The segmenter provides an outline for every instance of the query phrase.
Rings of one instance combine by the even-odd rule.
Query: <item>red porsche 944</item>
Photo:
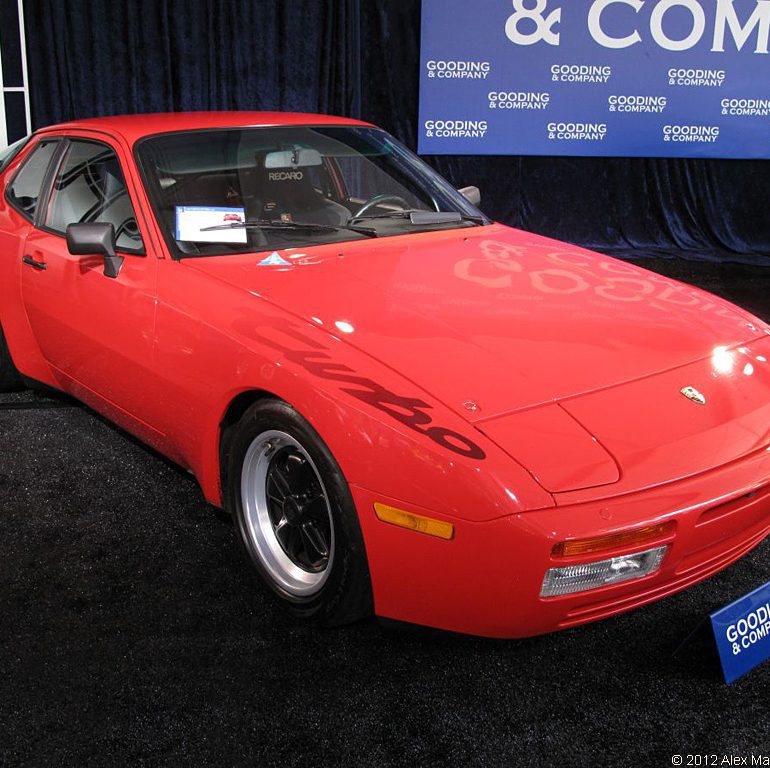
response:
[[[49,127],[3,152],[0,171],[0,388],[39,383],[67,392],[195,474],[208,501],[227,510],[255,570],[289,610],[330,626],[370,615],[493,637],[524,637],[600,619],[675,593],[729,566],[770,533],[770,326],[716,297],[617,260],[492,222],[478,210],[478,189],[456,190],[388,134],[367,123],[319,115],[262,113],[199,113],[94,119]]]

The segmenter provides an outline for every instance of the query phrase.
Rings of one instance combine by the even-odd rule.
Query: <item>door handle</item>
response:
[[[38,270],[47,270],[47,264],[43,261],[38,261],[31,257],[32,256],[25,255],[22,260],[24,264],[32,267]]]

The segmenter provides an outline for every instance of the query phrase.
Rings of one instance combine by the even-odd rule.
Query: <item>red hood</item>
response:
[[[468,419],[474,421],[625,382],[709,357],[716,346],[731,346],[759,336],[765,327],[749,314],[709,294],[620,261],[500,225],[361,241],[279,252],[288,265],[258,265],[269,253],[189,259],[183,263],[262,297],[309,322],[318,323],[343,340],[379,360]],[[476,412],[462,406],[470,401],[478,405]]]

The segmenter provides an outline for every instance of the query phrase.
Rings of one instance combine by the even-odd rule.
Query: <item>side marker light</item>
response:
[[[375,502],[374,507],[377,518],[382,521],[403,528],[446,540],[451,540],[454,536],[454,525],[446,522],[408,512],[394,507]]]

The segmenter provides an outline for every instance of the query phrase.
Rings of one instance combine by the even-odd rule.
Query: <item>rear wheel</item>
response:
[[[272,591],[294,614],[327,625],[345,624],[371,614],[372,600],[368,567],[357,515],[347,482],[330,452],[313,428],[288,404],[274,400],[262,400],[250,407],[229,437],[227,488],[227,505],[236,522],[237,534],[257,572]]]
[[[16,390],[22,388],[22,383],[17,370],[14,365],[6,343],[2,328],[0,326],[0,392],[4,392]]]

